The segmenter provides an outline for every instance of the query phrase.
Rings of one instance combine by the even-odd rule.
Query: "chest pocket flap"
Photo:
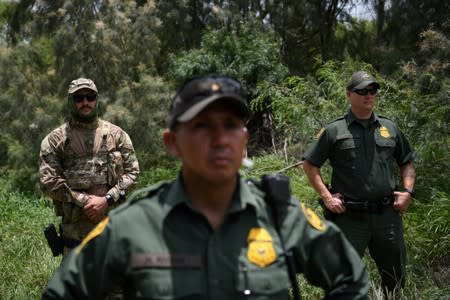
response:
[[[387,147],[391,148],[396,146],[396,142],[394,138],[385,138],[379,137],[377,136],[375,140],[376,140],[376,142],[377,146],[382,147]]]
[[[342,150],[350,149],[359,148],[360,144],[360,140],[359,137],[351,135],[350,133],[346,134],[338,135],[336,138],[336,143],[338,148]]]

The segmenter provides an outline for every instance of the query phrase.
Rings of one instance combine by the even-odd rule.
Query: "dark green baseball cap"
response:
[[[376,89],[380,88],[380,85],[372,75],[365,71],[358,71],[354,73],[353,73],[347,84],[347,90],[358,90],[363,89],[368,86],[372,84]]]
[[[245,119],[250,118],[250,110],[246,100],[242,92],[241,85],[238,81],[230,77],[219,75],[207,75],[205,76],[195,77],[185,82],[178,91],[173,99],[168,118],[168,124],[169,128],[173,128],[179,122],[188,122],[209,105],[214,102],[219,100],[223,101],[232,108]]]

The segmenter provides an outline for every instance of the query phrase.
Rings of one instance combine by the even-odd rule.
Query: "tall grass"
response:
[[[43,289],[60,262],[61,257],[53,258],[42,233],[44,227],[49,223],[58,223],[59,221],[54,215],[52,205],[44,198],[35,198],[10,191],[4,183],[0,183],[0,299],[39,299]],[[407,242],[409,262],[407,269],[406,287],[402,292],[402,299],[414,299],[432,300],[449,299],[450,293],[448,253],[450,249],[450,225],[449,210],[450,204],[448,195],[436,191],[434,202],[416,200],[409,213],[405,215],[405,237]],[[263,174],[284,169],[284,173],[291,177],[291,186],[293,194],[312,207],[317,213],[322,214],[316,202],[317,197],[299,166],[285,169],[286,166],[295,162],[288,162],[277,156],[267,155],[256,159],[254,169],[242,169],[243,176],[257,178]],[[140,181],[140,186],[173,178],[178,172],[173,168],[163,169],[159,168],[156,170],[143,172]],[[364,260],[368,266],[371,286],[368,299],[383,299],[383,293],[379,287],[380,279],[372,260],[366,256]],[[308,284],[301,274],[299,277],[303,299],[320,299],[323,295],[323,291]]]
[[[45,225],[52,222],[56,222],[52,208],[47,204],[43,198],[35,199],[16,193],[0,192],[0,299],[39,299],[43,289],[53,272],[59,264],[61,258],[54,258],[46,244],[43,234],[43,229]]]

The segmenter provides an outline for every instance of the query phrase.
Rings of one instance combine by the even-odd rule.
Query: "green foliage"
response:
[[[182,52],[177,55],[171,55],[172,62],[169,71],[170,77],[174,82],[179,83],[190,77],[207,73],[219,73],[228,75],[237,78],[242,82],[245,89],[250,98],[259,92],[255,84],[263,81],[276,82],[282,79],[287,73],[287,69],[281,64],[279,50],[280,45],[279,40],[271,29],[261,26],[256,23],[248,23],[244,25],[240,24],[235,27],[218,29],[209,29],[205,31],[202,37],[201,48]]]
[[[138,7],[134,1],[66,1],[57,11],[59,26],[55,27],[54,46],[54,53],[56,57],[56,71],[62,80],[61,89],[65,92],[67,84],[73,79],[82,76],[92,78],[96,83],[102,93],[114,95],[115,89],[111,88],[123,83],[131,83],[135,81],[143,74],[154,74],[155,57],[159,50],[159,39],[156,35],[156,31],[159,25],[159,21],[155,15],[155,5],[150,1],[144,5]],[[55,12],[42,10],[40,14],[44,16],[56,14]]]
[[[251,104],[254,111],[260,111],[265,110],[265,105],[269,102],[270,113],[272,114],[276,140],[274,150],[278,152],[283,145],[289,153],[292,146],[298,154],[292,153],[300,159],[305,147],[314,137],[325,124],[344,113],[349,106],[345,96],[345,84],[348,78],[355,69],[362,69],[371,70],[370,66],[360,63],[355,63],[348,61],[341,63],[330,61],[321,65],[319,60],[316,75],[304,78],[296,76],[288,77],[280,83],[260,82],[259,88],[261,92]]]
[[[166,167],[157,167],[150,169],[152,170],[147,170],[143,171],[139,178],[139,182],[138,183],[139,187],[143,187],[157,183],[161,181],[167,181],[175,179],[178,175],[180,167],[179,163],[175,161],[166,161],[168,162]]]
[[[414,242],[407,246],[414,248],[417,255],[424,258],[429,262],[430,266],[449,265],[450,261],[446,256],[450,248],[450,198],[448,194],[433,189],[431,194],[427,195],[422,201],[419,200],[412,210],[410,214],[407,215],[406,224],[411,225],[410,238],[417,237]]]
[[[49,248],[47,247],[43,232],[44,227],[49,223],[57,221],[52,210],[43,198],[30,198],[20,193],[5,191],[3,184],[0,190],[0,243],[1,247],[0,252],[0,275],[2,279],[0,283],[0,293],[3,299],[40,299],[42,291],[53,272],[58,266],[61,259],[53,257]]]
[[[157,164],[165,154],[164,147],[162,143],[162,129],[166,127],[166,118],[172,96],[173,93],[168,84],[164,82],[162,78],[143,74],[136,82],[125,82],[121,85],[117,87],[117,101],[109,104],[110,99],[104,97],[103,101],[108,103],[107,109],[103,117],[126,130],[129,135],[138,154],[137,156],[142,170],[147,169]]]

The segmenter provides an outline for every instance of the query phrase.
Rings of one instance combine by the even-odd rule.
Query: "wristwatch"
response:
[[[113,205],[115,201],[114,202],[114,198],[109,194],[106,194],[105,198],[106,198],[108,206],[109,206]]]
[[[404,191],[405,192],[409,193],[411,197],[414,197],[414,190],[413,189],[405,188]]]

